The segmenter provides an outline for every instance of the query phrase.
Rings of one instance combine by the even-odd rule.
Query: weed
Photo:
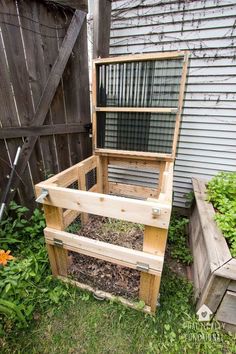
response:
[[[45,226],[44,216],[40,210],[36,209],[29,220],[24,217],[25,213],[28,211],[27,208],[22,207],[13,202],[10,206],[8,217],[0,223],[0,249],[6,250],[10,249],[15,259],[8,261],[7,265],[0,267],[0,320],[2,324],[2,328],[9,331],[16,326],[20,327],[25,326],[33,317],[35,311],[45,309],[50,303],[59,304],[63,298],[68,295],[68,286],[64,285],[52,278],[50,274],[48,260],[43,235],[43,229]]]
[[[232,256],[236,257],[236,172],[220,172],[209,182],[207,186],[208,196],[208,201],[212,202],[213,205],[216,210],[215,219],[219,227],[222,231],[229,244],[231,251]]]
[[[189,248],[187,244],[187,236],[186,227],[188,223],[189,222],[187,218],[179,217],[181,216],[178,217],[174,214],[173,214],[170,222],[168,236],[168,242],[170,246],[170,250],[171,256],[172,258],[176,259],[185,264],[190,264],[192,261],[192,256]]]

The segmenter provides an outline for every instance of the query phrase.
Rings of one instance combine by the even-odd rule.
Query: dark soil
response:
[[[140,276],[140,272],[136,270],[113,264],[109,262],[72,252],[70,252],[71,264],[69,272],[74,279],[80,282],[91,286],[96,289],[108,292],[117,296],[122,296],[131,299],[138,299]],[[121,246],[138,250],[142,250],[143,238],[143,228],[141,225],[100,217],[90,217],[89,221],[83,228],[79,230],[78,234],[89,238]],[[182,276],[186,276],[186,268],[171,258],[167,249],[166,259],[171,269],[176,273]]]
[[[140,272],[136,270],[113,264],[109,262],[82,255],[77,253],[71,252],[72,263],[70,269],[70,273],[75,280],[89,285],[97,289],[109,292],[115,295],[118,295],[129,298],[138,298],[140,276]],[[138,250],[142,250],[143,236],[143,228],[139,225],[126,222],[112,220],[107,218],[97,217],[90,217],[89,222],[79,231],[79,235],[125,247]]]

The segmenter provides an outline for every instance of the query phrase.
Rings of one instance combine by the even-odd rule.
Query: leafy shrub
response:
[[[208,196],[208,201],[212,202],[213,205],[216,210],[215,219],[218,226],[222,231],[227,240],[231,250],[232,256],[236,257],[236,172],[220,172],[214,177],[210,181],[207,186]]]
[[[15,324],[18,327],[25,327],[28,321],[32,320],[35,311],[41,311],[48,305],[52,303],[59,303],[68,293],[67,286],[54,279],[50,274],[48,259],[44,243],[43,232],[45,225],[44,216],[40,210],[36,209],[30,219],[26,219],[24,215],[28,212],[27,208],[22,207],[12,202],[9,208],[9,213],[6,219],[0,223],[0,249],[6,250],[10,249],[14,259],[9,261],[5,266],[0,267],[0,324],[0,331],[13,328]]]
[[[168,235],[168,242],[170,246],[170,253],[172,257],[172,258],[176,259],[185,264],[190,264],[192,261],[192,256],[190,250],[187,245],[187,239],[186,226],[189,222],[187,218],[179,217],[175,216],[177,215],[172,215],[169,228]]]

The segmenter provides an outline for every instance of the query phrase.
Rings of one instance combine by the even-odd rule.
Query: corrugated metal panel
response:
[[[175,167],[174,182],[174,205],[184,207],[186,201],[185,194],[191,190],[191,176],[210,178],[220,170],[236,171],[236,117],[235,113],[236,103],[236,4],[235,0],[205,0],[183,1],[171,0],[167,1],[141,0],[121,0],[112,2],[112,23],[110,47],[110,54],[117,55],[131,53],[150,52],[189,49],[191,54],[181,130]]]

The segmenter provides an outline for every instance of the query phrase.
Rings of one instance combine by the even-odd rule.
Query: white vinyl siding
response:
[[[189,50],[191,54],[188,75],[182,120],[174,174],[174,205],[184,207],[186,200],[185,194],[192,190],[191,181],[192,175],[209,179],[219,171],[236,171],[236,33],[236,0],[202,0],[188,1],[172,0],[166,1],[142,0],[119,0],[112,2],[112,18],[110,48],[110,54],[115,55],[182,50]]]

